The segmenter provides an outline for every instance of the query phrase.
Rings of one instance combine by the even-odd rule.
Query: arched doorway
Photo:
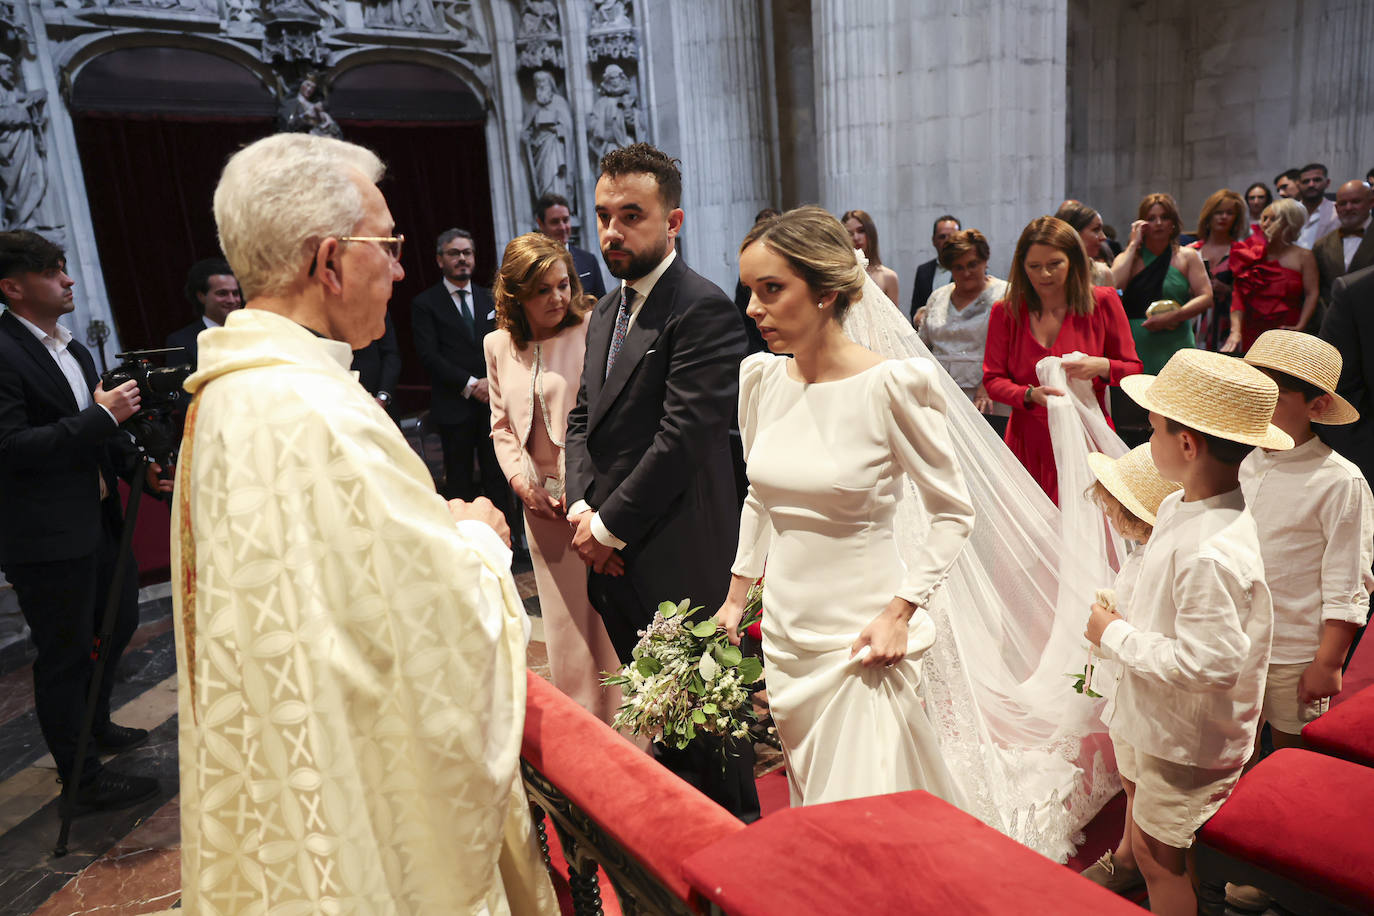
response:
[[[273,132],[276,124],[276,97],[254,72],[224,57],[206,51],[175,47],[141,46],[115,49],[88,61],[75,76],[69,102],[86,184],[96,242],[114,317],[124,349],[162,347],[167,335],[195,317],[182,292],[187,270],[194,261],[219,254],[211,208],[212,192],[226,158],[243,145]]]
[[[389,310],[402,353],[402,372],[397,407],[402,414],[429,407],[429,381],[413,348],[409,306],[417,294],[440,281],[434,243],[440,231],[457,226],[472,232],[477,254],[475,278],[480,285],[489,285],[506,241],[495,238],[485,132],[486,112],[482,102],[459,77],[438,67],[416,62],[376,61],[345,68],[328,83],[328,107],[347,139],[376,151],[388,167],[381,185],[399,231],[408,237],[403,260],[406,278],[394,287]]]

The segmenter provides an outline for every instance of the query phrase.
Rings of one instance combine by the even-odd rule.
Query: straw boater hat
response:
[[[1330,425],[1354,424],[1359,418],[1359,413],[1348,401],[1336,393],[1335,389],[1342,370],[1342,357],[1334,346],[1310,334],[1274,328],[1260,335],[1245,356],[1245,361],[1251,365],[1273,369],[1314,385],[1332,396],[1332,404],[1312,422]]]
[[[1183,349],[1174,353],[1157,377],[1145,374],[1129,376],[1121,380],[1122,390],[1144,408],[1204,433],[1231,441],[1277,450],[1293,448],[1293,438],[1270,422],[1279,395],[1276,384],[1257,369],[1241,360],[1218,353],[1194,349]]]
[[[1141,520],[1153,526],[1162,500],[1172,492],[1181,488],[1181,484],[1165,480],[1159,473],[1151,458],[1150,445],[1146,442],[1116,460],[1102,453],[1095,452],[1088,455],[1088,461],[1097,479],[1124,507]]]

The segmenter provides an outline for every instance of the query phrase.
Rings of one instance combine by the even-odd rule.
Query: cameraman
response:
[[[115,568],[125,565],[116,623],[106,658],[90,745],[75,799],[84,808],[117,808],[134,804],[157,793],[157,780],[102,769],[94,749],[115,753],[142,743],[148,732],[111,723],[109,704],[116,665],[138,623],[137,572],[131,554],[117,555],[123,518],[115,474],[131,471],[139,457],[131,441],[117,426],[139,410],[140,397],[136,381],[108,391],[99,386],[92,357],[57,320],[75,308],[62,249],[31,231],[0,232],[0,300],[8,309],[0,314],[0,568],[13,586],[38,653],[33,667],[36,714],[63,781],[71,776],[93,668],[92,651]],[[149,472],[148,485],[152,491],[171,492],[171,481],[160,481],[155,464]]]

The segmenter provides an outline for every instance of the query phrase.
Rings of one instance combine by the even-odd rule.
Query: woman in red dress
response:
[[[1090,379],[1105,412],[1105,387],[1141,370],[1130,327],[1115,289],[1090,286],[1088,261],[1077,233],[1065,222],[1049,216],[1034,219],[1022,233],[1014,255],[1007,298],[992,307],[984,358],[984,387],[991,398],[1014,408],[1004,437],[1007,445],[1057,504],[1057,473],[1048,426],[1047,397],[1065,393],[1039,384],[1035,366],[1045,356],[1062,356],[1075,351],[1085,355],[1063,361],[1068,377]]]
[[[1305,329],[1316,307],[1318,295],[1318,270],[1313,252],[1294,244],[1307,219],[1306,209],[1296,201],[1284,197],[1267,206],[1260,217],[1263,234],[1251,236],[1233,246],[1229,262],[1234,275],[1230,333],[1219,351],[1243,355],[1264,331],[1276,328],[1301,331]]]

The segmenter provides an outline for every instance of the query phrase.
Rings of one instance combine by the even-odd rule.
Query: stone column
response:
[[[650,105],[655,144],[682,161],[684,185],[682,251],[690,266],[732,295],[738,276],[737,247],[761,207],[775,205],[778,193],[774,163],[770,84],[763,33],[767,5],[741,0],[695,0],[691,3],[659,0],[647,4],[644,19],[650,71]]]
[[[973,0],[959,5],[862,2],[858,0],[814,0],[812,26],[815,45],[817,142],[820,154],[820,203],[837,214],[857,207],[873,214],[879,232],[883,262],[899,274],[905,309],[917,266],[934,256],[929,241],[933,219],[948,212],[987,235],[992,247],[991,272],[1003,277],[1019,233],[1029,219],[1054,210],[1063,198],[1065,157],[1066,0]]]
[[[1363,177],[1374,164],[1374,120],[1369,117],[1374,105],[1374,5],[1364,0],[1328,0],[1319,4],[1300,4],[1291,14],[1295,21],[1293,51],[1290,58],[1277,57],[1273,64],[1286,67],[1291,75],[1292,105],[1291,129],[1284,132],[1289,141],[1289,164],[1298,168],[1313,160],[1325,163],[1330,171],[1332,193],[1343,181]]]

